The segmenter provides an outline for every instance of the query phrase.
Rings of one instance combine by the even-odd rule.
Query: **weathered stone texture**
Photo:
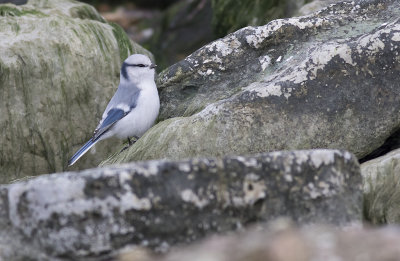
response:
[[[78,173],[67,173],[42,176],[26,181],[0,187],[0,237],[6,238],[9,230],[31,240],[30,247],[41,250],[54,257],[67,257],[71,259],[108,253],[129,244],[149,247],[158,251],[164,251],[174,244],[191,242],[212,233],[235,230],[252,223],[266,221],[282,216],[287,216],[299,223],[320,222],[342,225],[361,221],[362,213],[362,203],[361,178],[357,161],[350,153],[342,151],[315,150],[309,151],[277,152],[246,157],[228,157],[221,159],[195,159],[175,162],[163,160],[89,170]]]

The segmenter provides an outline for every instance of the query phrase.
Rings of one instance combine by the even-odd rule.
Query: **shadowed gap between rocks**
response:
[[[0,4],[12,3],[13,4],[18,5],[22,5],[26,4],[28,0],[0,0]]]
[[[366,156],[358,160],[361,163],[377,158],[386,154],[396,149],[400,148],[400,127],[398,130],[393,133],[390,137],[386,139],[384,143],[378,148]]]

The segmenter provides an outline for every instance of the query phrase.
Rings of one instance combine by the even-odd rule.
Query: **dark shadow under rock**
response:
[[[395,132],[378,148],[366,156],[360,159],[359,162],[362,163],[379,157],[399,148],[400,148],[400,129]]]
[[[11,3],[17,5],[23,5],[27,3],[29,1],[27,0],[0,0],[0,4]]]

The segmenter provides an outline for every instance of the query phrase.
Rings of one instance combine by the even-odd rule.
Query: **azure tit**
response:
[[[158,115],[160,103],[158,93],[154,79],[156,65],[152,64],[150,59],[147,56],[139,54],[134,54],[127,58],[122,65],[120,76],[120,83],[116,92],[108,104],[98,125],[94,132],[93,137],[75,153],[69,161],[67,165],[71,166],[99,141],[114,136],[123,139],[128,139],[130,145],[130,137],[140,138],[153,124]]]

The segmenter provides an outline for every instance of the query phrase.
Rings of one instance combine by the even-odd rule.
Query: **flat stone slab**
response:
[[[359,165],[355,157],[349,152],[334,150],[309,150],[265,153],[256,156],[194,159],[179,161],[160,160],[65,173],[41,176],[33,179],[0,187],[0,238],[24,238],[24,251],[30,248],[53,257],[76,258],[104,255],[129,244],[149,247],[157,251],[163,251],[179,243],[187,243],[213,233],[235,230],[252,223],[267,221],[282,216],[288,216],[298,223],[322,222],[343,225],[362,220],[362,191]],[[9,253],[21,255],[20,246],[15,242],[4,247]]]

